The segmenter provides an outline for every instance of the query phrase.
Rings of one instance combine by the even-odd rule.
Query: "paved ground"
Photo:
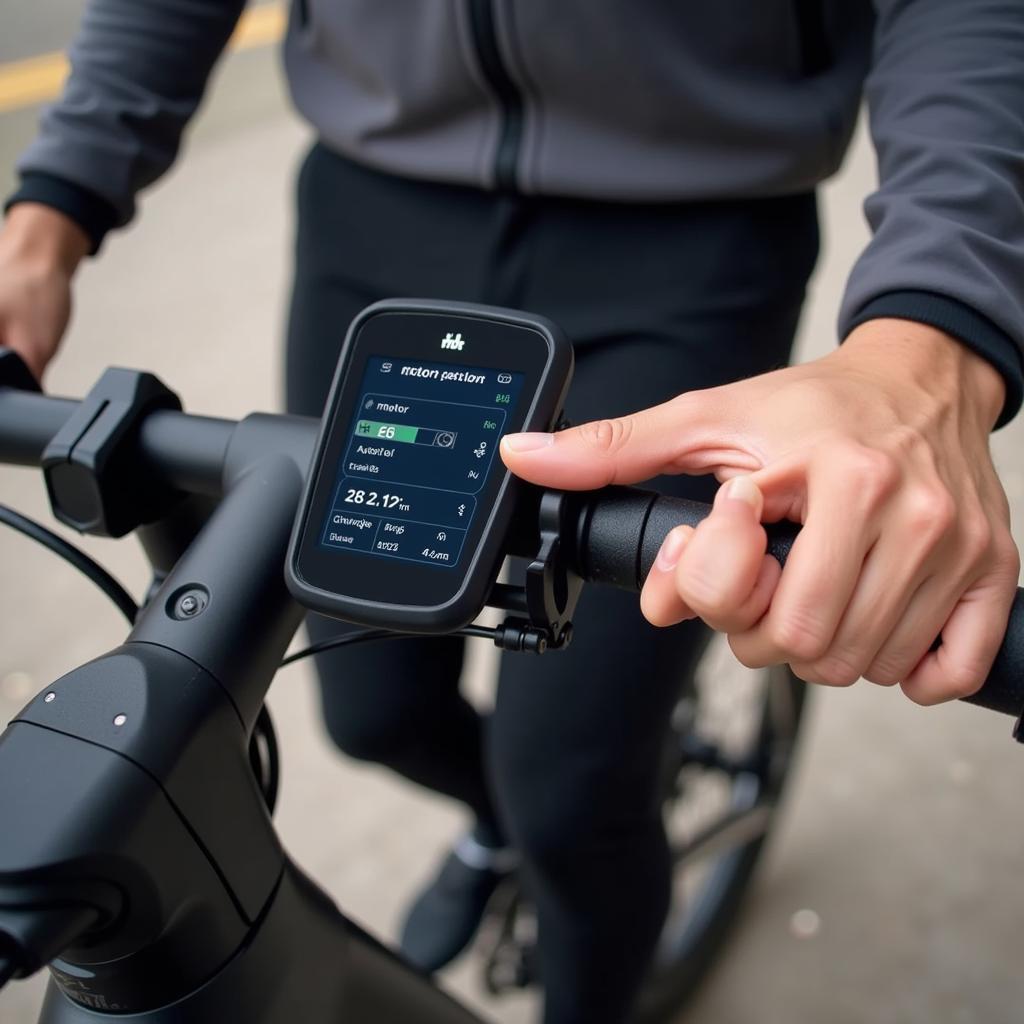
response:
[[[4,63],[24,60],[46,52],[63,49],[79,21],[85,0],[47,0],[44,11],[34,10],[13,0],[3,0],[0,9],[4,25],[4,32],[0,39],[0,62]]]
[[[924,712],[892,693],[866,686],[818,695],[806,734],[799,777],[729,955],[683,1020],[733,1024],[1010,1024],[1019,1020],[1024,988],[1018,953],[1024,894],[1019,876],[1024,824],[1019,811],[1024,755],[1008,740],[1009,723],[962,705]],[[286,108],[275,58],[267,50],[230,58],[188,146],[187,161],[145,201],[143,223],[115,241],[82,275],[72,337],[49,383],[53,392],[79,395],[109,363],[150,368],[181,392],[190,410],[226,416],[277,407],[279,347],[287,278],[291,178],[306,137]],[[452,809],[376,770],[351,764],[332,753],[318,726],[309,674],[297,669],[283,673],[270,696],[284,745],[284,785],[278,823],[290,851],[348,911],[384,937],[392,936],[398,911],[461,820]],[[124,631],[104,601],[69,571],[7,533],[0,535],[0,722],[57,674],[119,642]],[[865,237],[857,206],[874,173],[868,151],[861,145],[825,199],[827,250],[804,329],[803,353],[822,352],[833,340],[832,322],[844,271]],[[1016,536],[1024,540],[1024,425],[1017,423],[994,442],[1016,513]],[[531,1020],[530,999],[492,1004],[480,998],[473,961],[456,968],[450,979],[494,1020],[517,1024]],[[7,469],[0,473],[0,500],[43,515],[45,506],[37,474]],[[34,110],[0,116],[0,185],[7,187],[12,157],[30,136]],[[132,543],[85,542],[139,592],[146,572]],[[33,1021],[41,988],[38,980],[9,988],[0,998],[0,1021],[21,1024]],[[790,920],[801,908],[816,911],[822,926],[812,938],[796,938]],[[470,671],[474,691],[487,692],[487,659],[481,652]]]

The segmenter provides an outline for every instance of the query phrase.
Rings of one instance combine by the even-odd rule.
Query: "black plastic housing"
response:
[[[142,421],[155,410],[181,410],[179,399],[152,374],[111,367],[103,375],[86,398],[48,444],[41,461],[54,517],[80,532],[112,537],[122,537],[142,524],[157,519],[173,502],[173,492],[148,479],[140,470],[134,438]]]
[[[515,409],[511,409],[502,432],[548,430],[557,422],[573,370],[573,351],[569,341],[551,321],[512,310],[471,304],[412,299],[384,301],[367,308],[351,323],[325,411],[288,551],[286,579],[290,592],[304,607],[351,622],[397,630],[428,633],[450,632],[473,620],[483,608],[507,548],[508,530],[521,486],[495,456],[489,478],[480,494],[481,502],[457,565],[442,568],[354,551],[331,551],[318,542],[322,518],[335,482],[337,457],[348,433],[367,360],[374,356],[413,358],[459,366],[474,365],[523,373],[526,378]],[[437,345],[450,331],[487,340],[486,344],[466,352],[445,351]],[[403,595],[402,603],[389,595]]]
[[[39,384],[23,360],[11,349],[0,345],[0,387],[7,387],[36,393],[40,391]]]

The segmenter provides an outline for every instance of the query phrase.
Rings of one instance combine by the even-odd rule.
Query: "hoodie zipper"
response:
[[[815,76],[823,72],[831,65],[832,59],[831,49],[826,27],[822,0],[795,0],[795,14],[799,40],[802,74],[808,77]]]
[[[500,130],[494,161],[494,182],[499,191],[517,191],[517,166],[523,131],[524,106],[522,93],[510,74],[499,47],[493,7],[494,0],[468,0],[472,35],[480,67],[500,107]]]

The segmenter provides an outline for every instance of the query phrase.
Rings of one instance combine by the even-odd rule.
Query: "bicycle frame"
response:
[[[46,865],[24,883],[38,887],[54,886],[68,864],[89,862],[118,893],[105,894],[123,915],[93,941],[56,961],[40,1019],[48,1024],[95,1021],[95,1010],[126,1014],[146,1024],[248,1022],[418,1021],[427,1024],[467,1024],[478,1019],[343,916],[330,899],[291,862],[280,845],[248,763],[248,740],[278,665],[304,614],[286,592],[281,567],[316,426],[315,421],[281,419],[255,416],[226,431],[222,479],[202,481],[208,493],[222,488],[225,497],[193,540],[197,519],[183,528],[181,515],[147,528],[143,540],[164,579],[122,647],[64,676],[26,706],[0,741],[0,779],[8,765],[47,767],[28,774],[26,786],[0,793],[0,816],[11,836],[3,862]],[[184,593],[207,595],[198,614],[181,615],[180,602]],[[26,827],[42,807],[54,828]]]

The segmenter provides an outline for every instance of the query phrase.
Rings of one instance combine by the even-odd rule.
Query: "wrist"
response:
[[[1001,374],[990,362],[944,331],[915,321],[892,318],[880,318],[862,323],[851,332],[836,356],[865,370],[889,386],[906,394],[925,407],[945,409],[954,406],[965,409],[988,433],[1001,415],[1006,397],[1006,384]]]
[[[32,202],[19,202],[8,210],[1,236],[5,247],[11,253],[48,271],[57,270],[71,277],[81,260],[91,251],[91,240],[81,227],[73,220],[57,210],[44,204]]]

